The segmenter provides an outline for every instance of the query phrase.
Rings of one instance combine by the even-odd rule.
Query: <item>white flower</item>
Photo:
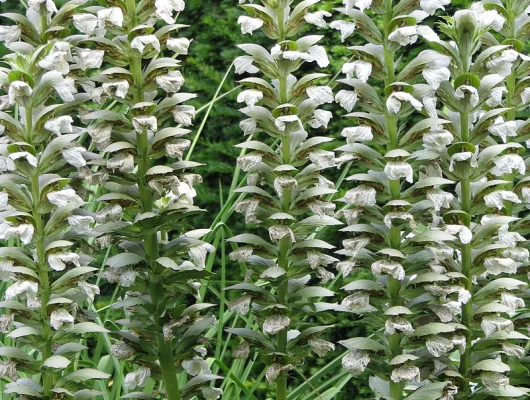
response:
[[[157,76],[155,79],[160,88],[169,93],[178,92],[183,84],[184,84],[185,80],[180,71],[170,71],[166,74]]]
[[[0,362],[0,379],[6,377],[7,377],[13,381],[15,381],[19,379],[16,368],[17,364],[15,361],[6,361],[4,362]]]
[[[432,15],[437,11],[435,10],[440,9],[445,10],[444,6],[450,4],[452,0],[420,0],[420,6],[422,10],[426,12],[430,15]]]
[[[12,237],[19,238],[22,243],[26,245],[30,242],[33,236],[34,232],[34,226],[30,224],[21,224],[17,226],[12,226],[5,222],[0,224],[0,239],[8,239]]]
[[[376,191],[373,187],[366,185],[360,185],[347,191],[343,199],[347,204],[354,205],[360,207],[370,207],[376,205]]]
[[[482,371],[480,375],[481,380],[484,386],[488,389],[493,391],[498,390],[505,387],[509,384],[509,378],[502,374],[497,372],[489,371]]]
[[[306,13],[304,16],[305,21],[310,24],[312,24],[320,28],[325,28],[326,26],[326,22],[323,17],[331,17],[331,13],[325,11],[321,11],[323,10],[312,13]]]
[[[471,242],[472,238],[472,234],[471,230],[467,227],[463,225],[446,225],[445,227],[445,231],[450,234],[453,235],[458,235],[459,239],[463,244],[467,244]]]
[[[412,44],[416,42],[418,37],[417,26],[406,26],[398,28],[389,34],[388,39],[395,42],[399,43],[401,46],[405,46],[409,44]]]
[[[124,99],[127,94],[129,88],[129,84],[127,80],[118,80],[120,81],[115,81],[103,83],[103,90],[106,94],[110,96],[115,96]]]
[[[133,127],[137,133],[143,133],[146,128],[147,136],[150,137],[156,133],[158,124],[156,117],[152,116],[147,116],[138,116],[133,118]]]
[[[326,52],[325,48],[322,46],[314,45],[316,46],[312,46],[308,49],[308,53],[310,57],[310,61],[314,61],[322,68],[326,68],[329,64],[329,59]]]
[[[517,60],[519,56],[518,52],[512,49],[504,50],[499,56],[493,58],[486,62],[486,67],[489,73],[501,75],[502,77],[506,77],[511,74],[513,63]]]
[[[504,119],[501,115],[500,117],[496,118],[494,122],[488,127],[488,131],[492,134],[501,138],[504,143],[506,143],[506,137],[516,137],[517,135],[516,128],[517,130],[516,121],[504,121]]]
[[[332,103],[334,99],[332,91],[329,86],[311,86],[305,90],[309,98],[315,102],[316,104],[321,105],[327,103]]]
[[[367,81],[370,76],[372,72],[372,64],[369,62],[361,60],[358,60],[351,63],[345,63],[342,68],[342,72],[346,74],[347,79],[353,78],[354,73],[360,81],[364,82],[368,82]]]
[[[98,18],[91,14],[74,14],[72,18],[73,18],[73,23],[76,28],[81,32],[89,35],[93,35],[98,25]]]
[[[333,115],[330,111],[319,109],[318,109],[314,111],[312,119],[308,121],[308,123],[311,127],[316,129],[317,128],[323,127],[327,129],[329,121],[330,121]]]
[[[106,164],[107,168],[113,171],[118,170],[123,173],[129,173],[133,172],[135,166],[134,161],[134,157],[131,153],[121,152],[108,159]]]
[[[84,153],[86,153],[86,149],[84,147],[76,146],[74,147],[66,148],[61,151],[61,153],[66,161],[71,165],[77,168],[85,167],[87,163],[83,156]]]
[[[9,154],[9,158],[13,160],[21,159],[26,159],[29,165],[34,166],[32,167],[37,167],[37,158],[33,155],[27,152],[17,152]]]
[[[30,298],[36,300],[36,296],[38,291],[38,285],[36,282],[24,281],[17,281],[7,287],[4,295],[6,300],[10,300],[17,296],[25,296],[29,300]]]
[[[391,376],[391,380],[394,382],[399,382],[403,381],[408,382],[420,382],[420,371],[418,367],[412,366],[403,365],[393,369]]]
[[[239,213],[243,213],[245,216],[245,224],[259,223],[260,221],[256,215],[256,211],[259,205],[259,200],[244,200],[236,203],[235,206],[235,211]]]
[[[212,245],[208,243],[203,242],[193,246],[188,249],[188,254],[191,260],[195,266],[201,270],[205,268],[205,263],[207,254],[212,252],[216,249]]]
[[[401,107],[401,103],[405,101],[410,103],[418,112],[423,108],[423,104],[419,101],[415,99],[412,95],[406,92],[393,92],[388,98],[386,104],[387,110],[391,113],[396,114],[400,111]]]
[[[192,125],[192,122],[196,112],[195,107],[188,105],[178,105],[174,107],[172,113],[175,121],[180,124],[184,126],[188,126]]]
[[[245,295],[243,296],[233,300],[228,303],[228,309],[239,315],[247,315],[250,309],[250,305],[252,298],[250,295]]]
[[[516,310],[519,308],[524,308],[525,304],[524,300],[518,297],[511,293],[507,292],[502,292],[501,295],[501,304],[502,304],[510,308],[508,315],[513,316],[516,314]]]
[[[454,166],[455,162],[461,162],[465,161],[470,160],[470,166],[475,169],[478,165],[476,157],[476,154],[474,154],[470,152],[460,152],[452,155],[450,161],[449,170],[450,172],[454,171]]]
[[[263,325],[263,332],[270,335],[275,335],[289,326],[291,320],[286,315],[273,315],[265,319]]]
[[[282,371],[288,371],[292,369],[294,367],[290,364],[282,366],[281,364],[277,363],[272,363],[268,368],[266,372],[266,379],[269,384],[272,385],[276,380]]]
[[[510,191],[503,190],[499,190],[488,194],[484,196],[484,200],[487,207],[496,208],[500,211],[504,206],[503,201],[509,201],[513,203],[522,203],[519,199],[516,194]]]
[[[358,94],[354,91],[341,90],[336,94],[335,99],[335,101],[342,107],[347,111],[350,112],[352,111],[356,103],[358,98]]]
[[[147,367],[139,367],[136,371],[128,373],[125,378],[123,384],[124,388],[131,390],[137,387],[144,387],[146,384],[148,379],[151,375],[151,370]]]
[[[136,353],[136,349],[133,347],[124,342],[119,341],[111,345],[111,351],[110,351],[112,356],[115,357],[120,360],[126,360],[130,358]]]
[[[354,377],[358,377],[362,372],[364,372],[367,366],[370,362],[370,357],[368,352],[364,350],[359,350],[355,349],[348,352],[346,356],[342,360],[342,366],[351,373]]]
[[[504,257],[513,259],[513,260],[518,262],[525,263],[529,261],[530,257],[530,253],[527,249],[520,247],[514,247],[516,248],[512,248],[504,250],[501,254]]]
[[[319,339],[314,338],[309,340],[308,343],[310,347],[318,356],[323,357],[330,351],[334,350],[336,346],[332,343],[325,340]]]
[[[81,291],[87,295],[91,302],[93,302],[96,294],[100,295],[100,289],[98,285],[92,284],[87,283],[89,282],[83,281],[78,281],[77,284]]]
[[[439,211],[443,208],[450,208],[450,203],[454,200],[454,196],[450,193],[444,191],[440,189],[433,189],[427,191],[426,195],[427,199],[433,203],[435,211]]]
[[[48,255],[47,260],[50,268],[56,271],[62,271],[66,268],[67,264],[72,264],[77,267],[80,267],[79,257],[76,253],[68,252],[59,252],[57,253],[52,253]]]
[[[509,258],[493,257],[486,257],[483,262],[484,266],[489,274],[496,275],[503,273],[512,274],[516,274],[517,270],[521,263],[515,261]]]
[[[403,161],[392,161],[385,164],[384,172],[390,180],[398,180],[402,178],[405,178],[407,182],[412,183],[413,181],[413,170],[410,164]]]
[[[98,18],[98,24],[100,28],[104,28],[107,24],[111,24],[119,27],[123,27],[123,21],[124,19],[122,10],[118,7],[109,7],[111,8],[106,8],[99,10],[97,14]]]
[[[514,328],[512,321],[508,319],[503,318],[497,315],[488,314],[490,315],[485,315],[482,319],[481,324],[481,328],[487,338],[489,336],[495,332],[500,331],[504,331],[507,333],[513,332]]]
[[[372,3],[372,0],[343,0],[344,5],[345,3],[346,9],[346,13],[348,13],[354,8],[352,7],[356,7],[362,12],[370,7]]]
[[[351,36],[355,30],[356,26],[353,22],[349,22],[340,20],[337,20],[330,23],[330,27],[333,29],[339,30],[341,33],[341,42],[344,42],[347,38]]]
[[[64,134],[73,133],[73,126],[72,128],[73,118],[70,116],[58,116],[60,117],[50,119],[45,122],[44,128],[52,132],[58,136]]]
[[[11,43],[19,41],[19,40],[21,36],[21,29],[19,25],[15,25],[11,26],[0,26],[0,41],[4,42],[6,45],[10,45]]]
[[[88,69],[96,68],[100,68],[103,62],[104,56],[104,50],[94,50],[77,48],[77,57],[78,55],[77,61],[80,69],[84,71]]]
[[[287,124],[295,124],[299,130],[304,130],[303,127],[302,123],[297,115],[284,115],[286,116],[281,116],[277,118],[276,117],[275,123],[276,127],[282,132],[284,132]]]
[[[201,389],[202,396],[207,400],[216,400],[220,398],[223,394],[224,393],[222,389],[218,388],[203,386],[199,389]]]
[[[524,105],[528,104],[530,101],[530,87],[528,87],[524,89],[521,94],[521,99]],[[507,93],[507,90],[506,91]]]
[[[360,142],[371,141],[374,137],[372,133],[372,130],[370,126],[358,126],[356,127],[352,127],[344,128],[341,134],[341,136],[345,137],[348,144],[353,144],[356,142]]]
[[[251,108],[259,101],[264,98],[263,97],[263,92],[253,89],[249,89],[242,91],[237,97],[237,102],[241,103],[245,102],[248,107]]]
[[[41,11],[40,10],[40,6],[41,4],[45,4],[46,10],[51,13],[55,13],[58,12],[58,11],[55,4],[53,0],[29,0],[27,5],[31,8],[36,9],[37,12]]]
[[[422,98],[422,102],[425,108],[425,110],[430,118],[437,118],[438,116],[436,106],[437,99],[436,97],[428,96],[423,96]],[[433,128],[430,129],[434,129],[434,126]]]
[[[497,33],[501,30],[505,22],[505,18],[500,15],[497,11],[493,10],[486,10],[481,2],[476,2],[471,5],[470,10],[474,13],[479,29],[486,30],[492,27]]]
[[[259,68],[253,65],[254,59],[253,57],[249,56],[239,56],[241,57],[237,57],[234,61],[235,73],[238,74],[242,74],[246,72],[251,74],[259,72]]]
[[[185,3],[184,0],[155,0],[155,13],[157,17],[162,19],[168,24],[174,24],[175,20],[173,17],[173,11],[179,12],[183,11],[185,7]]]
[[[434,52],[432,52],[436,54],[437,59],[426,64],[425,68],[423,69],[422,74],[424,78],[429,85],[433,90],[437,90],[442,82],[450,80],[450,74],[448,67],[451,61],[451,57]],[[421,53],[430,52],[427,50]]]
[[[195,376],[199,375],[203,370],[207,373],[211,373],[211,371],[207,364],[205,360],[198,356],[196,356],[190,360],[185,360],[181,363],[183,368],[190,376]]]
[[[511,174],[515,172],[515,171],[522,175],[524,175],[526,171],[525,163],[522,157],[516,154],[507,154],[494,159],[495,167],[491,168],[491,173],[497,176],[501,176],[504,174]]]
[[[289,236],[293,242],[297,241],[296,240],[294,234],[292,230],[289,226],[285,225],[272,225],[268,230],[271,241],[278,241],[285,237]]]
[[[173,38],[167,40],[166,45],[168,49],[175,52],[175,55],[186,55],[188,54],[188,50],[191,43],[190,39],[184,38]]]
[[[131,42],[131,48],[138,50],[142,55],[146,47],[151,46],[157,53],[160,52],[160,43],[158,39],[155,35],[146,35],[144,36],[138,36],[134,38]]]
[[[59,330],[63,325],[72,326],[74,322],[74,317],[66,310],[62,308],[58,308],[51,312],[50,317],[50,324],[55,330]]]
[[[438,151],[442,151],[449,145],[453,142],[454,138],[452,134],[448,131],[444,129],[438,130],[432,130],[428,132],[424,133],[422,137],[424,146],[427,149],[432,149]]]
[[[489,98],[485,101],[487,105],[493,108],[498,106],[502,104],[502,100],[503,94],[508,92],[506,88],[504,87],[495,87],[491,90]]]
[[[394,220],[398,220],[398,223],[400,223],[407,220],[409,221],[409,225],[412,229],[416,229],[416,223],[415,223],[413,215],[409,213],[400,211],[395,211],[393,212],[388,212],[385,216],[383,220],[384,224],[390,229],[392,227]]]
[[[64,207],[69,206],[78,207],[84,203],[83,199],[76,194],[75,190],[71,189],[66,189],[62,190],[48,193],[47,196],[48,200],[54,205],[58,207]]]
[[[12,106],[16,103],[23,106],[22,101],[27,99],[31,96],[33,91],[31,87],[26,83],[22,81],[14,81],[9,85],[8,94],[9,102]]]
[[[430,354],[437,358],[441,356],[446,354],[453,349],[454,345],[452,341],[441,336],[430,336],[426,343],[426,347]]]
[[[102,151],[110,144],[111,140],[112,124],[102,123],[104,124],[93,124],[88,126],[88,133],[91,137],[93,142],[100,151]]]
[[[414,331],[414,330],[410,322],[405,319],[401,317],[393,317],[386,320],[385,325],[385,335],[392,335],[396,333],[396,331],[400,331],[407,335],[411,335]]]
[[[239,17],[237,22],[241,25],[241,30],[243,34],[244,34],[248,33],[252,35],[252,32],[262,27],[264,23],[264,21],[259,18],[254,18],[243,15]]]
[[[405,280],[405,272],[402,265],[396,261],[388,260],[378,260],[371,265],[371,269],[373,274],[378,276],[383,274],[383,273],[391,275],[394,279],[401,280]]]
[[[477,89],[475,87],[467,85],[460,85],[455,91],[455,98],[458,99],[463,99],[469,96],[469,100],[472,107],[474,107],[478,104],[479,100],[479,97]]]
[[[320,169],[323,169],[335,166],[335,153],[331,151],[327,151],[320,149],[308,153],[308,156],[311,162]]]
[[[253,172],[257,170],[261,166],[262,162],[262,154],[257,152],[253,152],[237,157],[237,164],[243,171],[248,172]]]
[[[524,357],[526,352],[525,348],[508,342],[504,342],[502,345],[503,350],[506,355],[513,357],[522,358]]]
[[[58,49],[54,46],[48,55],[41,59],[38,64],[41,68],[51,71],[57,71],[63,74],[69,73],[70,67],[68,61],[71,61],[71,56],[70,51],[68,43],[66,49],[63,46]]]

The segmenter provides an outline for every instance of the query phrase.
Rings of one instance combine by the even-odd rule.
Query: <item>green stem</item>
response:
[[[162,331],[164,323],[164,310],[166,302],[164,289],[159,272],[160,268],[156,262],[159,257],[159,245],[156,232],[144,235],[143,239],[146,256],[149,267],[148,278],[151,301],[155,308],[154,322],[157,329],[156,334],[160,366],[167,400],[180,400],[181,396],[177,376],[177,370],[175,364],[173,342],[165,340]],[[153,212],[153,190],[148,186],[147,172],[151,166],[150,152],[146,128],[141,133],[137,133],[138,169],[138,184],[142,213]],[[131,72],[135,86],[133,99],[135,104],[144,101],[144,85],[141,56],[134,55],[130,58]],[[128,0],[127,5],[133,27],[137,24],[136,5],[134,1]]]
[[[459,394],[459,398],[467,399],[470,395],[469,378],[469,373],[471,366],[471,350],[472,332],[471,328],[473,299],[471,298],[462,308],[462,324],[468,328],[466,335],[466,346],[465,350],[460,356],[460,364],[459,371],[463,378],[463,388]],[[464,244],[461,246],[462,268],[462,274],[465,275],[465,288],[472,294],[472,276],[471,271],[472,267],[471,248],[471,244]],[[472,203],[471,192],[471,183],[469,178],[461,179],[461,200],[462,210],[469,215],[466,225],[470,229],[471,207]],[[461,113],[461,138],[463,142],[469,142],[470,138],[469,125],[469,112],[465,106]]]
[[[45,254],[45,234],[44,229],[45,225],[43,215],[41,215],[39,208],[41,203],[39,179],[40,171],[38,165],[31,179],[32,205],[32,212],[35,223],[35,235],[36,257],[39,279],[39,286],[38,290],[41,303],[40,313],[42,328],[42,362],[52,356],[52,335],[47,307],[50,299],[50,283],[48,269]],[[33,132],[33,108],[26,108],[25,123],[26,131],[25,135],[30,144],[34,145],[35,140],[35,132]],[[51,391],[53,388],[53,375],[43,369],[42,377],[45,399],[51,399],[52,396]]]

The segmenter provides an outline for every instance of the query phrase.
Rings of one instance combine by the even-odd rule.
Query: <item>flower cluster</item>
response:
[[[328,67],[329,61],[325,50],[319,43],[323,36],[310,35],[297,38],[298,33],[306,23],[325,28],[325,18],[331,15],[325,11],[310,12],[309,8],[318,1],[302,2],[295,6],[293,1],[262,1],[263,5],[246,4],[241,6],[250,16],[240,16],[239,23],[244,34],[259,29],[274,42],[269,49],[253,44],[243,44],[239,46],[246,54],[235,59],[236,74],[254,74],[261,72],[265,77],[247,77],[240,81],[246,88],[238,95],[238,101],[247,105],[240,110],[248,117],[240,123],[244,134],[252,138],[238,146],[250,150],[238,159],[238,166],[247,173],[247,185],[238,191],[247,195],[236,206],[236,210],[244,215],[246,223],[265,231],[264,237],[246,233],[229,240],[243,245],[229,255],[232,259],[247,264],[247,282],[228,288],[245,292],[229,304],[230,309],[239,314],[256,313],[262,332],[236,328],[228,330],[258,345],[268,366],[266,376],[270,385],[276,381],[277,399],[286,399],[287,373],[311,351],[321,356],[334,348],[333,344],[317,337],[326,327],[308,327],[315,315],[324,310],[337,308],[337,304],[315,303],[311,298],[332,296],[334,292],[315,285],[328,282],[334,278],[331,266],[338,260],[329,254],[332,245],[313,237],[319,228],[342,224],[332,216],[335,206],[327,200],[327,196],[336,192],[334,184],[322,175],[321,171],[336,166],[335,153],[320,148],[321,144],[331,141],[330,137],[309,136],[308,127],[325,130],[332,116],[330,112],[320,107],[335,100],[331,88],[317,83],[325,74],[313,73],[300,77],[294,76],[304,64]],[[261,287],[254,284],[258,280],[264,280],[266,287]]]
[[[511,18],[512,39],[519,21],[527,19],[526,8],[507,1],[503,12],[485,8],[482,2],[475,3],[469,10],[459,10],[439,28],[451,41],[443,42],[433,30],[421,24],[422,20],[444,6],[445,2],[420,2],[414,8],[407,2],[374,4],[371,11],[384,19],[382,30],[363,12],[369,5],[344,0],[346,7],[340,10],[351,19],[332,23],[344,40],[356,31],[368,41],[367,45],[351,47],[355,60],[344,65],[345,83],[354,89],[337,92],[336,101],[350,113],[356,106],[363,110],[349,114],[359,125],[343,130],[346,143],[339,158],[367,170],[348,179],[357,183],[341,200],[347,204],[341,212],[350,226],[342,230],[352,234],[340,252],[349,258],[338,265],[348,273],[366,267],[371,270],[374,280],[355,280],[343,288],[351,293],[341,303],[352,312],[362,315],[380,311],[386,316],[377,320],[382,330],[377,339],[353,338],[340,342],[351,351],[343,360],[343,366],[357,376],[372,364],[379,377],[371,377],[371,387],[383,397],[403,399],[405,386],[420,398],[432,398],[454,399],[457,393],[467,398],[491,394],[510,395],[522,389],[509,385],[507,359],[512,363],[525,354],[520,342],[528,338],[520,333],[511,333],[519,326],[526,329],[523,299],[517,293],[527,285],[521,269],[528,261],[528,250],[523,246],[522,225],[515,221],[518,209],[524,209],[522,195],[525,183],[515,184],[526,171],[525,162],[520,155],[523,123],[515,119],[516,111],[525,108],[523,86],[516,98],[515,79],[521,78],[527,57],[517,51],[515,40],[502,45],[497,42],[482,51],[481,43],[495,40],[495,32],[507,33],[505,18]],[[400,66],[394,53],[422,37],[432,47],[421,52],[406,65]],[[384,81],[383,97],[368,81]],[[381,379],[380,359],[387,365],[388,379]],[[375,144],[387,146],[384,157],[372,148]],[[512,86],[509,91],[503,84],[506,76]]]

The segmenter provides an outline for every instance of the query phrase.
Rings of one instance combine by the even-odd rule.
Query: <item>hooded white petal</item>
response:
[[[332,91],[329,86],[312,86],[308,88],[307,87],[306,92],[309,98],[319,105],[327,103],[332,103],[334,99]]]
[[[390,180],[398,180],[402,178],[405,178],[407,182],[412,183],[413,181],[413,170],[410,164],[403,161],[397,161],[393,162],[389,162],[385,165],[384,172]]]
[[[435,10],[440,9],[445,10],[444,6],[450,4],[452,0],[420,0],[420,6],[422,10],[426,12],[430,15],[432,15],[437,11]]]
[[[347,204],[354,205],[359,207],[374,206],[376,205],[376,191],[373,187],[366,185],[360,185],[356,187],[347,191],[343,199]]]
[[[263,327],[263,332],[270,335],[275,335],[289,326],[290,322],[289,316],[281,315],[272,315],[264,320]]]
[[[519,199],[516,194],[510,191],[502,190],[498,190],[500,191],[495,191],[484,196],[484,199],[486,206],[494,208],[501,210],[504,206],[503,201],[509,201],[513,203],[522,203]]]
[[[330,27],[333,29],[339,30],[341,34],[341,42],[344,42],[347,38],[351,36],[355,30],[356,26],[353,22],[349,22],[340,20],[337,20],[330,23]]]
[[[253,65],[254,59],[253,57],[249,56],[239,56],[241,57],[237,57],[234,61],[234,65],[236,74],[250,73],[253,74],[259,72],[259,68]]]
[[[52,132],[58,136],[64,134],[73,133],[73,126],[72,128],[73,118],[70,116],[62,116],[50,119],[45,122],[44,128]]]
[[[358,97],[358,96],[357,92],[353,91],[344,90],[340,90],[336,95],[335,97],[335,101],[342,107],[347,111],[350,112],[352,111],[357,101]]]
[[[325,28],[327,24],[325,20],[323,19],[326,17],[331,17],[331,13],[322,10],[312,13],[306,13],[304,16],[305,21],[310,24],[312,24],[320,28]]]
[[[398,280],[405,280],[405,272],[402,265],[396,261],[388,260],[380,260],[375,262],[371,265],[371,269],[373,274],[378,276],[384,274],[388,274]]]
[[[474,107],[478,104],[479,100],[478,92],[476,88],[472,86],[464,85],[460,85],[455,91],[455,98],[458,99],[463,99],[467,97],[469,98],[470,103],[472,107]]]
[[[151,375],[151,370],[147,367],[139,367],[136,371],[128,373],[125,377],[123,385],[126,389],[133,389],[137,387],[144,387],[146,384],[148,379]]]
[[[167,48],[172,51],[174,51],[176,55],[186,55],[188,54],[188,50],[191,43],[190,39],[184,38],[173,38],[168,40],[166,43]]]
[[[252,108],[256,103],[262,99],[263,99],[263,92],[253,89],[249,89],[242,91],[237,97],[237,102],[241,103],[244,102],[250,108]]]
[[[370,362],[370,355],[367,351],[363,350],[350,350],[347,354],[342,360],[342,366],[351,373],[354,377],[358,377],[362,372],[364,372],[367,366]]]
[[[387,110],[392,113],[396,114],[400,111],[402,102],[406,101],[410,103],[418,112],[423,108],[423,104],[419,101],[415,99],[412,95],[406,92],[393,92],[388,98],[386,104]]]
[[[239,17],[237,22],[241,25],[241,30],[243,34],[244,34],[248,33],[252,35],[252,32],[262,27],[264,23],[264,21],[259,18],[254,18],[246,16],[245,17],[244,15]]]
[[[118,7],[109,7],[111,8],[106,8],[99,10],[97,14],[99,22],[99,27],[104,28],[108,24],[117,26],[122,27],[124,18],[122,10]]]
[[[60,329],[63,325],[72,326],[74,322],[74,317],[65,309],[60,308],[51,312],[50,317],[50,324],[52,328],[56,330]]]
[[[160,43],[158,39],[155,35],[147,35],[145,36],[138,36],[134,38],[131,42],[131,48],[138,50],[142,55],[147,47],[152,47],[156,52],[160,52]]]
[[[360,81],[366,82],[370,76],[372,72],[372,63],[362,60],[358,60],[351,63],[345,63],[342,68],[342,72],[346,74],[347,79],[353,78],[354,73]]]
[[[48,200],[54,205],[58,207],[62,207],[71,206],[77,207],[85,203],[84,202],[83,199],[76,194],[75,190],[71,189],[66,189],[62,190],[48,193],[47,196]]]

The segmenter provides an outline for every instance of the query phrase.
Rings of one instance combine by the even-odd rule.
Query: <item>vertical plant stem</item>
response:
[[[167,400],[180,400],[181,396],[177,376],[172,342],[165,340],[162,332],[165,301],[164,289],[159,272],[160,268],[155,261],[159,258],[159,246],[156,232],[144,235],[144,247],[149,267],[149,291],[155,310],[154,320],[157,327],[156,342],[158,347],[159,359]],[[137,146],[139,158],[138,167],[138,183],[142,213],[153,212],[153,190],[149,187],[147,179],[147,172],[151,166],[151,161],[149,151],[149,146],[146,129],[137,134]],[[134,104],[144,102],[144,87],[141,56],[132,56],[131,61],[131,71],[135,86],[134,95]],[[128,10],[134,23],[137,19],[135,1],[128,1]]]
[[[45,256],[45,243],[44,220],[39,209],[41,201],[40,194],[39,176],[40,172],[38,164],[31,179],[32,207],[32,212],[35,223],[35,235],[36,257],[39,279],[39,286],[38,288],[41,305],[40,311],[42,328],[42,361],[48,359],[52,354],[51,328],[49,323],[49,319],[47,306],[50,299],[50,287],[48,271],[48,267]],[[32,107],[27,107],[25,115],[26,135],[27,141],[35,147],[35,138],[36,134],[33,130],[33,111]],[[45,399],[50,399],[50,392],[53,387],[53,376],[46,371],[42,371],[42,379]]]
[[[464,379],[464,383],[461,396],[467,398],[470,392],[468,375],[471,365],[471,347],[472,333],[471,329],[472,309],[472,298],[462,307],[462,324],[468,328],[466,335],[466,347],[460,358],[460,372]],[[465,276],[465,288],[472,294],[472,281],[471,270],[472,266],[471,257],[471,244],[464,244],[461,246],[462,268],[462,272]],[[462,210],[470,216],[466,223],[466,227],[470,228],[471,209],[471,195],[470,178],[461,179],[461,200]],[[469,112],[466,107],[460,112],[461,121],[461,138],[463,142],[469,142]]]
[[[383,45],[384,53],[384,59],[386,71],[385,86],[385,91],[389,91],[388,86],[395,82],[395,70],[394,53],[390,50],[389,45],[388,37],[390,33],[390,24],[393,15],[392,0],[385,0],[386,10],[383,23],[384,29],[384,41]],[[386,127],[388,136],[387,151],[393,150],[398,147],[398,141],[397,116],[392,114],[386,109],[385,114]],[[389,275],[388,280],[389,302],[391,306],[397,306],[401,304],[400,292],[401,288],[401,282]],[[401,334],[397,332],[389,337],[389,344],[392,358],[402,353],[401,344]],[[395,249],[399,249],[401,245],[401,233],[399,227],[392,227],[389,232],[391,247]],[[390,396],[395,400],[401,400],[403,395],[403,383],[390,381]],[[392,200],[400,199],[400,180],[393,180],[389,182]]]

